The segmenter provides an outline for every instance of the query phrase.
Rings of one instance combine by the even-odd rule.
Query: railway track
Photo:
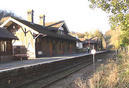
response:
[[[30,82],[31,83],[24,84],[20,86],[16,87],[17,88],[42,88],[46,87],[51,84],[59,80],[64,78],[73,73],[93,63],[92,62],[92,61],[88,61],[90,62],[77,63],[79,64],[68,66],[70,67],[63,68],[60,70],[58,70],[54,72],[53,73],[48,75],[44,77],[39,78]]]
[[[46,85],[44,85],[40,88],[43,88],[51,85],[51,84],[56,82],[74,73],[87,66],[93,63],[91,62],[90,62],[86,64],[82,63],[79,65],[71,67],[73,68],[67,69],[65,70],[58,74],[57,73],[56,79],[60,74],[61,76],[60,77],[52,82],[51,82]],[[55,77],[54,76],[54,78],[55,78]]]

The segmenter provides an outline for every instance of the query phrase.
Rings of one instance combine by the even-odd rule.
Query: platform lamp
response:
[[[91,49],[91,53],[93,56],[93,69],[95,73],[95,58],[96,50],[94,49],[94,45],[92,51]]]

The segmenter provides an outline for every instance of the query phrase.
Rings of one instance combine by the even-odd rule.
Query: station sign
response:
[[[94,50],[93,48],[91,51],[91,54],[95,54],[96,52],[95,48]]]

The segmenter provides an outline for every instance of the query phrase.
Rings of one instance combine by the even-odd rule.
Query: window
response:
[[[7,46],[7,45],[6,41],[0,41],[0,52],[6,52]]]
[[[62,34],[60,35],[64,34],[64,30],[63,27],[60,27],[58,31],[58,34]]]
[[[64,29],[65,28],[61,27],[58,29],[63,31]]]

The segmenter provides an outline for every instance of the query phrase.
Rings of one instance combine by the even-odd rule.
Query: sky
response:
[[[83,33],[86,32],[92,32],[98,29],[102,32],[104,33],[111,28],[110,27],[108,20],[108,15],[104,12],[99,9],[91,9],[89,8],[89,4],[88,0],[2,0],[1,3],[0,8],[3,10],[5,10],[13,12],[17,15],[25,19],[27,19],[27,10],[32,9],[34,10],[34,21],[35,23],[39,23],[39,15],[44,14],[45,14],[46,18],[46,22],[55,22],[59,21],[64,20],[70,31],[79,32]]]

